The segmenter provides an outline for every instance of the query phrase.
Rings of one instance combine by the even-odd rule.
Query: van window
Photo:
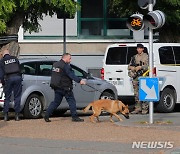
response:
[[[119,64],[120,65],[126,64],[126,57],[127,51],[127,47],[112,47],[114,48],[109,48],[109,50],[107,54],[106,63],[106,64],[115,65]]]
[[[174,52],[175,56],[176,64],[179,64],[180,64],[180,47],[173,47]],[[177,65],[179,66],[180,66],[180,65]]]
[[[174,51],[173,53],[172,47],[168,46],[164,47],[161,47],[159,50],[160,63],[163,64],[175,64]]]
[[[137,48],[135,47],[111,47],[113,48],[109,48],[107,55],[106,62],[106,64],[113,65],[128,65],[130,63],[131,57],[135,55],[136,53],[137,55]],[[147,49],[145,46],[144,51],[146,53],[147,53]]]
[[[135,47],[129,47],[128,49],[126,61],[126,64],[129,64],[132,57],[137,54],[137,48]]]

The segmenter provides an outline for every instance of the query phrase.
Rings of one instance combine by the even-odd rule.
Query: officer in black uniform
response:
[[[50,86],[54,89],[55,97],[53,102],[51,102],[51,103],[47,109],[45,114],[44,119],[47,122],[51,122],[51,120],[49,120],[49,117],[53,112],[60,104],[63,98],[64,97],[65,97],[68,103],[70,110],[72,118],[72,121],[77,122],[81,122],[85,120],[81,119],[77,116],[76,107],[76,101],[74,97],[73,90],[72,92],[73,87],[72,80],[73,80],[78,83],[82,84],[86,84],[86,82],[80,78],[75,75],[70,65],[69,65],[71,61],[71,54],[67,53],[65,53],[64,55],[63,53],[62,59],[59,61],[54,63],[53,65],[51,78],[51,82]]]
[[[3,53],[3,57],[0,62],[0,79],[3,86],[3,89],[5,94],[4,107],[3,111],[4,115],[4,121],[8,121],[9,119],[8,114],[9,108],[9,104],[11,100],[11,97],[13,91],[14,97],[14,102],[15,116],[15,120],[17,121],[21,120],[19,119],[20,105],[22,89],[22,77],[21,77],[19,61],[16,57],[10,55],[8,50],[4,50]]]

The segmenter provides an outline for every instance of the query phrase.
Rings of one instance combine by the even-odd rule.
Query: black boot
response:
[[[20,121],[19,114],[20,113],[15,113],[15,121]]]
[[[73,117],[72,120],[74,122],[84,122],[84,119],[80,119],[79,117]]]
[[[44,116],[45,123],[46,122],[51,122],[51,119],[50,121],[49,116],[47,112],[46,112]]]
[[[4,114],[4,121],[9,121],[8,112],[7,112],[5,113]]]

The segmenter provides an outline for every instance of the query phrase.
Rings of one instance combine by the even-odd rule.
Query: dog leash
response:
[[[91,86],[92,85],[84,84],[86,85],[81,85],[81,87],[84,91],[89,92],[99,91],[100,92],[99,90]],[[95,90],[89,91],[84,89],[83,86],[87,86],[93,89]]]

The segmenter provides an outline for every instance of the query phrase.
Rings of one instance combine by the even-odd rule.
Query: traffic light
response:
[[[163,12],[158,10],[154,10],[156,11],[152,11],[148,13],[148,14],[143,17],[143,22],[144,20],[145,25],[152,29],[155,29],[160,28],[164,25],[165,21],[165,16]]]
[[[138,0],[138,4],[141,9],[147,9],[149,5],[149,0]],[[156,0],[152,0],[153,7],[156,3]]]
[[[127,26],[127,27],[133,31],[139,31],[143,29],[144,29],[143,15],[141,14],[135,14],[131,15],[128,19],[126,24]]]

